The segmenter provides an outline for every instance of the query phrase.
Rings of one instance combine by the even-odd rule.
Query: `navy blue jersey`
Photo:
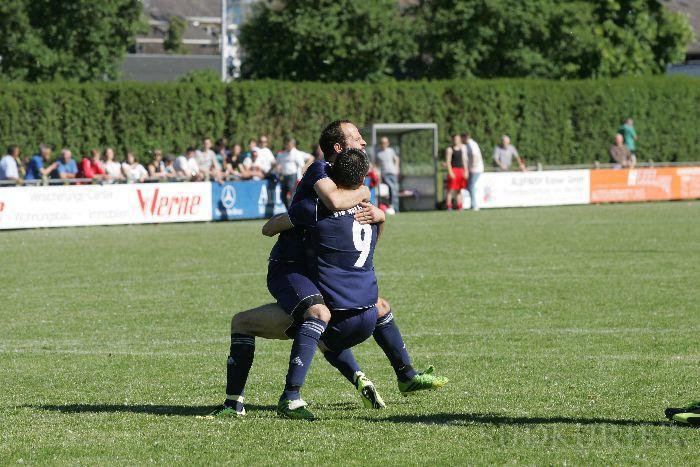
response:
[[[374,225],[362,225],[354,219],[354,214],[359,210],[359,206],[345,211],[330,211],[322,202],[306,199],[290,207],[290,218],[295,226],[304,226],[306,230],[304,244],[307,256],[307,267],[310,277],[317,285],[328,307],[333,310],[349,310],[369,308],[376,304],[378,297],[378,289],[373,262],[373,255],[377,240],[378,227]]]
[[[328,177],[328,169],[330,168],[330,164],[322,160],[315,160],[308,168],[297,187],[294,195],[292,199],[291,205],[303,200],[311,198],[318,198],[317,194],[314,187],[317,182],[322,179]]]
[[[296,262],[304,262],[304,248],[303,244],[304,230],[300,227],[295,227],[279,234],[277,241],[270,252],[269,261]],[[328,177],[327,171],[329,164],[324,161],[314,161],[308,168],[296,189],[291,205],[298,203],[304,200],[312,200],[314,203],[318,198],[314,188],[315,184],[322,179]]]

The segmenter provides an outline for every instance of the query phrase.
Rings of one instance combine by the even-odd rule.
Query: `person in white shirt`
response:
[[[199,171],[203,176],[218,180],[221,180],[221,168],[216,158],[216,154],[212,148],[213,146],[210,138],[205,138],[203,141],[203,150],[197,150],[195,154],[196,161],[199,167]]]
[[[251,153],[252,155],[250,159],[246,159],[244,165],[248,171],[252,180],[261,180],[267,178],[274,165],[274,157],[271,162],[267,156],[261,156],[260,148],[257,147],[252,149]]]
[[[195,149],[192,147],[188,147],[185,154],[178,156],[175,161],[174,166],[177,176],[184,178],[190,181],[199,181],[203,180],[203,176],[200,171],[198,164],[195,157]]]
[[[17,162],[20,152],[19,146],[15,145],[10,145],[7,150],[7,154],[0,159],[0,180],[19,181],[19,170]]]
[[[258,144],[258,155],[263,157],[260,158],[265,161],[271,161],[274,163],[275,158],[273,152],[269,149],[268,144],[268,140],[267,136],[263,135],[258,139],[259,146]]]
[[[303,171],[314,159],[311,154],[301,151],[296,148],[296,140],[288,136],[285,140],[285,150],[277,154],[277,171],[280,178],[281,194],[282,199],[288,209],[298,181],[301,177]]]
[[[479,177],[484,171],[484,163],[482,154],[479,146],[467,131],[462,137],[466,147],[469,174],[468,185],[468,190],[470,194],[471,202],[471,209],[475,211],[479,210],[476,193],[476,184]]]
[[[267,137],[263,135],[258,139],[259,146],[251,148],[252,152],[252,163],[251,167],[253,171],[252,174],[253,178],[258,180],[266,178],[270,173],[276,164],[275,158],[271,150],[267,147],[268,141]]]
[[[103,163],[104,167],[108,180],[123,180],[124,176],[121,164],[115,161],[115,157],[114,150],[110,147],[106,147],[103,152]]]
[[[393,148],[390,145],[389,137],[383,136],[380,140],[379,147],[373,161],[379,170],[381,175],[381,181],[388,186],[390,194],[391,209],[387,209],[387,214],[394,214],[399,212],[399,195],[400,189],[399,185],[400,163],[400,159]]]
[[[148,176],[148,172],[142,164],[138,163],[135,158],[134,154],[132,152],[128,152],[125,161],[122,165],[122,169],[128,183],[134,183],[138,182],[143,183]]]

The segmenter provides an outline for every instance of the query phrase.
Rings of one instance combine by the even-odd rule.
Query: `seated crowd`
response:
[[[238,142],[230,145],[226,139],[218,139],[214,145],[210,138],[204,138],[200,148],[190,147],[181,155],[164,155],[162,151],[157,149],[153,151],[151,160],[145,167],[138,161],[133,152],[128,151],[122,162],[118,161],[112,148],[108,146],[102,150],[93,149],[78,162],[69,148],[62,148],[54,161],[52,147],[42,143],[35,154],[29,157],[23,157],[19,146],[11,145],[7,150],[7,154],[0,159],[0,181],[16,182],[50,179],[64,180],[77,179],[93,179],[104,183],[125,182],[130,183],[151,181],[260,180],[272,177],[279,179],[285,189],[291,192],[305,167],[322,154],[317,147],[314,151],[314,155],[298,150],[294,138],[285,138],[283,149],[275,154],[268,146],[268,138],[264,135],[257,139],[249,139],[246,152]]]

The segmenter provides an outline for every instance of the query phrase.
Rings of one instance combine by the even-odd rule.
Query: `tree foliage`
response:
[[[166,37],[163,44],[164,50],[169,53],[180,54],[186,54],[187,50],[182,41],[188,23],[182,18],[178,16],[174,16],[169,19],[169,26]]]
[[[396,0],[287,0],[274,2],[262,1],[257,4],[251,18],[242,25],[240,39],[245,52],[245,59],[242,66],[242,75],[246,78],[268,78],[294,80],[334,81],[374,80],[386,76],[401,76],[403,72],[401,66],[414,51],[414,41],[405,39],[410,36]]]
[[[200,142],[203,136],[222,137],[241,143],[261,134],[269,135],[272,147],[281,147],[283,136],[292,134],[298,141],[300,147],[308,150],[318,139],[320,131],[330,120],[348,117],[361,127],[378,122],[437,122],[441,147],[450,143],[450,134],[469,130],[488,158],[500,135],[509,133],[521,154],[531,163],[539,161],[546,165],[586,163],[608,160],[607,151],[622,120],[633,116],[640,138],[637,153],[639,160],[674,161],[698,161],[700,108],[700,87],[693,77],[653,77],[559,81],[526,79],[415,81],[368,83],[298,83],[263,80],[222,84],[211,74],[199,73],[182,83],[158,84],[123,83],[67,84],[7,84],[0,87],[0,147],[18,143],[26,153],[42,142],[72,148],[76,155],[83,155],[95,147],[114,146],[121,156],[127,150],[134,151],[145,163],[150,151],[156,148],[175,153]],[[421,153],[416,143],[415,158],[405,152],[403,161],[410,165],[431,159],[431,147]]]
[[[360,0],[288,0],[273,2],[261,2],[250,21],[242,27],[242,44],[247,53],[243,65],[244,77],[331,81],[371,80],[384,76],[397,78],[534,77],[565,79],[663,73],[667,65],[683,59],[686,46],[693,37],[687,17],[671,12],[656,0],[420,0],[412,7],[400,13],[395,0],[368,1]]]
[[[1,0],[0,5],[0,74],[5,80],[44,81],[56,80],[79,81],[90,81],[116,78],[123,55],[143,26],[140,20],[141,4],[140,0]]]

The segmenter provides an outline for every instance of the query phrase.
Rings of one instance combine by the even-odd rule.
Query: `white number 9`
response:
[[[360,252],[360,256],[355,263],[354,266],[359,268],[363,267],[367,260],[370,252],[372,239],[372,226],[367,224],[363,225],[355,220],[352,228],[354,248]]]

